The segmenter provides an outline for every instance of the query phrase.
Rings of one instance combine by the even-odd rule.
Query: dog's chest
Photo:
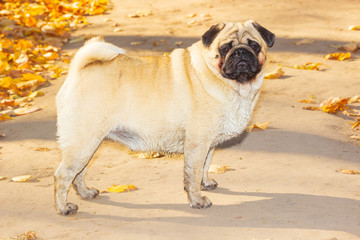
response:
[[[248,124],[251,118],[253,107],[253,103],[252,98],[243,98],[239,99],[235,99],[232,103],[227,105],[223,110],[223,114],[218,126],[218,133],[215,139],[215,144],[218,144],[240,135],[244,131]]]

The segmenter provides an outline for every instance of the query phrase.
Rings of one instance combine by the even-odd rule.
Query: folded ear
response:
[[[275,34],[274,34],[265,28],[263,27],[259,24],[255,22],[253,22],[253,25],[258,31],[266,43],[268,47],[272,47],[274,45],[275,39]]]
[[[220,24],[214,25],[206,32],[202,35],[202,40],[203,46],[208,47],[209,47],[218,34],[225,26],[225,24],[221,23]]]

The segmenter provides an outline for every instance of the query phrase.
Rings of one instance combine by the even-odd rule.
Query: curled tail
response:
[[[76,72],[84,67],[89,64],[96,61],[109,61],[113,59],[117,56],[121,54],[125,54],[125,50],[122,49],[112,44],[105,42],[102,37],[94,37],[86,42],[84,46],[76,53],[71,63],[69,72],[75,71]]]

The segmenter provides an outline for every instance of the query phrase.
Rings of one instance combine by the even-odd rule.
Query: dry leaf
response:
[[[233,171],[234,169],[230,167],[232,166],[218,165],[210,165],[208,172],[209,173],[221,174],[226,172],[227,171]]]
[[[297,102],[304,103],[313,103],[313,99],[310,98],[310,99],[297,100]]]
[[[130,152],[130,155],[134,156],[134,157],[146,159],[160,158],[166,156],[162,153],[154,152]]]
[[[137,10],[136,12],[132,14],[128,14],[128,17],[133,18],[147,17],[153,15],[152,11],[150,10]]]
[[[360,117],[360,110],[352,109],[348,109],[350,110],[346,110],[342,111],[342,115],[343,114],[347,116]]]
[[[24,175],[20,176],[14,177],[10,180],[13,182],[29,182],[36,181],[36,178],[31,175]]]
[[[42,108],[35,106],[28,106],[26,107],[18,108],[14,110],[14,114],[17,116],[25,115],[31,113],[41,110]]]
[[[253,128],[256,128],[264,130],[268,128],[268,127],[271,122],[256,122],[253,126]]]
[[[135,46],[139,46],[143,43],[139,41],[133,41],[135,42],[130,42],[130,45]]]
[[[348,29],[351,30],[360,30],[360,25],[352,25],[354,26],[349,26]]]
[[[276,79],[281,78],[284,74],[284,72],[281,67],[278,67],[277,69],[270,73],[265,74],[264,78],[267,79]]]
[[[6,177],[2,176],[0,176],[0,180],[3,180],[8,179]]]
[[[308,106],[304,107],[302,107],[302,109],[307,110],[317,111],[320,110],[318,107]]]
[[[295,69],[312,70],[320,70],[320,67],[319,66],[324,64],[320,63],[305,63],[305,64],[301,66],[297,65],[294,66]]]
[[[352,129],[360,129],[360,118],[358,119],[353,123],[352,124]]]
[[[166,47],[167,45],[167,41],[165,40],[159,40],[153,43],[154,48],[155,47],[159,45],[158,44],[162,42],[162,44],[163,42]]]
[[[314,40],[310,39],[303,39],[294,43],[296,44],[294,45],[298,45],[298,46],[307,44],[311,44],[315,42]]]
[[[335,115],[338,111],[342,111],[350,108],[345,105],[347,104],[349,99],[348,98],[330,97],[330,98],[322,102],[320,105],[321,110],[327,113],[335,113]]]
[[[50,149],[45,147],[38,147],[33,150],[36,151],[46,152],[50,151]]]
[[[360,174],[360,172],[359,172],[355,170],[350,170],[340,169],[342,173],[347,174],[356,174],[356,175]]]
[[[175,42],[175,44],[178,48],[179,47],[183,45],[183,42],[182,41],[179,41]]]
[[[360,102],[360,95],[356,95],[352,97],[351,98],[348,102],[349,103]]]
[[[354,135],[350,136],[351,139],[360,140],[360,136]]]
[[[193,18],[198,15],[196,14],[198,13],[193,13],[186,16],[188,18]]]
[[[350,59],[351,58],[351,54],[350,52],[344,53],[340,52],[338,53],[332,53],[325,56],[324,59],[329,60],[337,60],[342,61],[346,59]]]
[[[111,187],[107,188],[108,193],[109,192],[116,193],[127,191],[129,192],[131,190],[138,189],[133,185],[114,185]]]
[[[124,31],[124,29],[119,27],[117,27],[113,29],[113,32],[119,32]]]

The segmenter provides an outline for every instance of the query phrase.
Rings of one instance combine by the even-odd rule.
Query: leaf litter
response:
[[[94,1],[86,0],[66,0],[62,1],[58,0],[34,0],[30,1],[20,0],[5,0],[0,2],[0,118],[0,122],[11,118],[13,116],[17,116],[31,113],[42,109],[31,108],[31,102],[36,97],[44,95],[36,89],[49,85],[49,80],[54,80],[58,78],[66,72],[66,68],[69,61],[69,56],[62,53],[61,49],[65,43],[70,40],[70,31],[89,25],[84,15],[94,15],[103,14],[107,9],[108,0],[98,0]]]

